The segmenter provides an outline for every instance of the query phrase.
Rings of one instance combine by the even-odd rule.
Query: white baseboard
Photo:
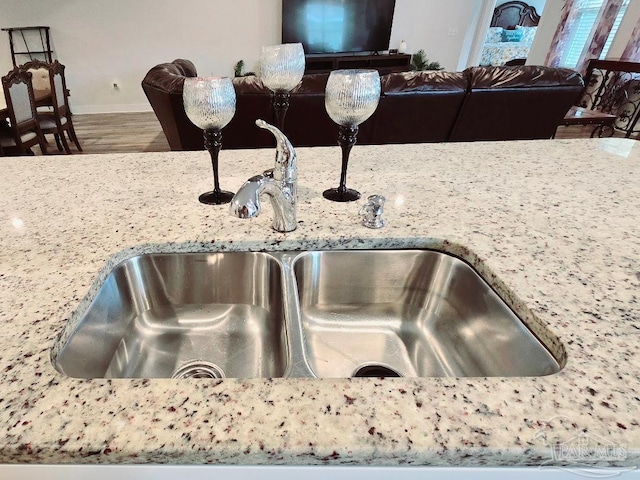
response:
[[[92,114],[115,113],[151,112],[152,109],[149,103],[141,103],[139,104],[124,104],[102,105],[77,105],[71,104],[70,106],[73,113],[78,114]]]

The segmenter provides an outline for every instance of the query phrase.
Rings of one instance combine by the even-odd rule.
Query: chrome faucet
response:
[[[297,226],[296,215],[297,193],[297,159],[295,151],[287,137],[277,128],[258,118],[256,125],[271,132],[276,140],[276,147],[275,168],[250,178],[242,185],[233,198],[230,205],[230,214],[239,218],[254,218],[261,212],[260,195],[264,194],[269,197],[274,211],[272,226],[274,230],[281,232],[289,232],[295,230]]]

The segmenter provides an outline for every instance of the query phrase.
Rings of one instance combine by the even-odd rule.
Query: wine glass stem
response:
[[[290,93],[286,91],[279,91],[274,93],[273,100],[273,106],[276,125],[281,131],[284,131],[284,122],[287,111],[289,107]]]
[[[338,143],[341,147],[342,151],[342,164],[340,184],[338,189],[341,193],[346,191],[346,180],[347,170],[350,152],[354,144],[355,146],[358,130],[358,125],[354,126],[339,126]]]
[[[218,159],[222,144],[222,135],[220,130],[213,129],[204,130],[204,146],[209,152],[211,157],[214,180],[214,192],[219,193],[220,191],[218,169]]]

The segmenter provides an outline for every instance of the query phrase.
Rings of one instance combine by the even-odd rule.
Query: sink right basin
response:
[[[467,263],[448,254],[425,250],[352,250],[338,251],[305,252],[296,257],[293,266],[297,287],[305,355],[309,366],[317,377],[386,376],[422,377],[437,376],[538,376],[556,373],[562,368],[560,363],[487,284]]]

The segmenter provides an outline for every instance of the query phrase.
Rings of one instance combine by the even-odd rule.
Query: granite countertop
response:
[[[446,465],[540,465],[553,460],[551,443],[569,445],[581,439],[613,448],[611,458],[596,457],[603,465],[637,466],[640,458],[640,305],[637,300],[640,284],[640,144],[626,138],[354,147],[347,182],[366,196],[377,192],[387,197],[385,229],[372,231],[360,225],[357,213],[363,202],[341,204],[323,200],[321,191],[339,182],[339,147],[299,148],[299,228],[288,234],[272,232],[270,210],[253,220],[232,219],[225,207],[200,205],[196,198],[212,184],[207,152],[55,156],[0,159],[0,439],[0,463],[142,463]],[[52,367],[51,348],[78,306],[89,299],[98,282],[117,261],[141,252],[166,251],[267,250],[370,247],[434,247],[458,254],[474,265],[518,313],[547,327],[562,340],[568,360],[560,374],[531,378],[245,379],[204,380],[134,379],[74,379],[60,374]],[[220,163],[223,188],[236,190],[245,179],[273,165],[273,150],[222,151]]]

